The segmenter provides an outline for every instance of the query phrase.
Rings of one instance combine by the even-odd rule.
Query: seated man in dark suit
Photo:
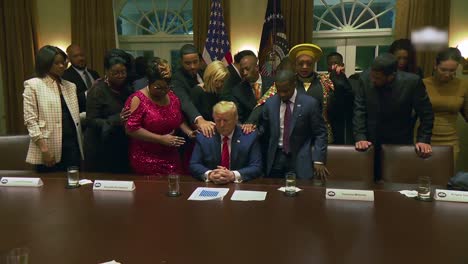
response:
[[[213,106],[213,117],[215,121],[217,133],[211,139],[201,134],[197,135],[195,146],[190,163],[190,171],[194,177],[208,182],[209,181],[219,184],[225,184],[231,182],[238,182],[246,181],[259,176],[262,170],[260,146],[257,140],[257,133],[255,132],[248,134],[243,133],[241,128],[237,125],[238,121],[238,116],[236,107],[233,102],[222,101]]]
[[[259,100],[263,95],[273,84],[273,79],[260,75],[257,56],[253,55],[246,55],[240,61],[240,71],[243,81],[232,89],[232,100],[236,103],[239,115],[239,122],[243,124],[257,124],[261,113],[261,111],[253,111]]]
[[[203,74],[201,71],[200,58],[199,54],[195,46],[191,44],[186,44],[180,49],[181,63],[181,67],[174,72],[171,83],[173,91],[181,101],[182,110],[187,119],[190,124],[195,124],[200,131],[205,135],[212,136],[214,132],[214,123],[206,120],[203,118],[198,110],[194,105],[190,96],[192,89],[203,82],[202,78]]]
[[[229,70],[229,75],[228,79],[224,82],[224,85],[223,90],[221,94],[221,99],[225,100],[226,101],[233,101],[232,94],[232,89],[240,83],[242,82],[242,76],[240,72],[241,71],[240,62],[242,58],[248,55],[255,56],[255,52],[254,54],[253,51],[249,50],[243,50],[234,55],[234,62],[231,64],[227,66],[228,72]]]
[[[277,72],[275,80],[277,90],[277,94],[267,100],[263,107],[258,130],[262,137],[265,137],[268,145],[266,173],[267,177],[282,178],[287,172],[295,172],[298,178],[313,178],[315,169],[315,175],[326,181],[328,172],[324,164],[325,163],[327,148],[327,132],[320,108],[319,102],[314,98],[303,93],[298,93],[296,87],[297,84],[294,72],[290,70],[281,70]],[[313,153],[311,147],[314,146]]]
[[[68,47],[66,51],[71,64],[71,65],[63,74],[62,78],[71,82],[75,84],[77,89],[76,89],[78,100],[80,113],[86,112],[86,93],[91,87],[94,82],[99,78],[99,74],[95,71],[91,69],[87,68],[86,58],[83,50],[77,44],[73,44]]]
[[[372,145],[376,146],[376,154],[381,144],[397,144],[412,145],[414,141],[413,132],[413,120],[412,114],[414,110],[421,122],[417,133],[415,147],[419,156],[426,157],[431,155],[432,149],[430,144],[431,140],[434,117],[431,104],[422,80],[415,74],[397,71],[398,64],[396,58],[390,54],[384,54],[377,57],[372,64],[370,71],[363,72],[360,77],[360,84],[355,96],[353,123],[353,132],[358,150],[365,150]],[[376,155],[376,167],[380,164]],[[376,180],[380,179],[376,168]]]

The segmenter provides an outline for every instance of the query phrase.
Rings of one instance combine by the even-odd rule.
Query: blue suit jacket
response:
[[[260,146],[257,140],[257,133],[244,134],[239,126],[236,126],[231,142],[230,166],[230,170],[234,171],[235,170],[240,173],[243,181],[246,181],[261,175],[262,171],[261,155]],[[190,162],[190,171],[195,178],[202,179],[204,174],[206,171],[216,169],[221,163],[221,138],[219,134],[214,135],[212,138],[207,138],[202,134],[198,134],[196,138],[196,144]]]
[[[318,101],[312,97],[298,92],[296,97],[291,124],[290,137],[290,148],[292,159],[296,174],[298,178],[313,178],[313,161],[325,162],[327,149],[327,132]],[[275,95],[266,101],[264,105],[260,123],[259,131],[265,139],[263,142],[268,142],[267,162],[266,170],[267,176],[269,175],[274,161],[280,134],[280,109],[281,101],[279,95]],[[312,154],[312,143],[314,147]]]

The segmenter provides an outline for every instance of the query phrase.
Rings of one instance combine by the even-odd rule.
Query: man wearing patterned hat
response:
[[[297,88],[299,93],[305,93],[315,98],[320,104],[322,110],[322,114],[325,121],[328,133],[328,143],[341,144],[345,144],[345,113],[352,111],[353,96],[351,87],[344,73],[344,66],[336,64],[331,67],[332,72],[322,74],[314,71],[315,65],[322,55],[322,51],[320,47],[314,44],[305,43],[294,46],[289,53],[289,57],[297,74],[298,83]]]

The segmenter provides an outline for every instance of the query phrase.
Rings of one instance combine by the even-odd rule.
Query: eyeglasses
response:
[[[446,74],[450,74],[452,75],[456,74],[456,70],[458,69],[450,69],[438,67],[437,69],[442,73]]]

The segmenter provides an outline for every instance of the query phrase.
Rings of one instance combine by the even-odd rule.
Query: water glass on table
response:
[[[423,201],[430,201],[432,200],[431,193],[431,178],[428,176],[421,176],[419,177],[418,178],[418,185],[417,190],[418,194],[417,195],[417,199]]]
[[[168,191],[167,195],[171,197],[175,197],[180,196],[180,185],[179,187],[180,176],[177,174],[172,174],[168,176]]]
[[[67,168],[67,173],[68,183],[67,187],[70,188],[75,188],[79,187],[79,168],[76,166],[71,166]]]
[[[296,194],[296,174],[292,172],[288,172],[285,176],[285,195],[290,196],[295,196]]]

